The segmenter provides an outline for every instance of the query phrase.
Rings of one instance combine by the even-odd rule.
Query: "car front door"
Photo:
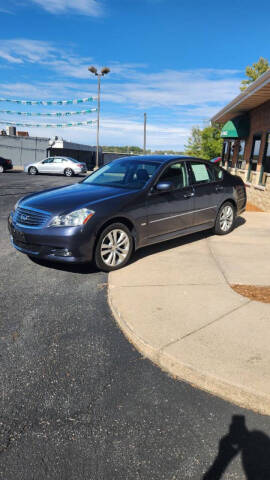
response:
[[[38,171],[41,173],[50,173],[50,165],[53,161],[53,156],[42,161],[38,166]]]
[[[192,185],[194,189],[194,219],[193,217],[194,226],[205,225],[206,227],[214,222],[216,217],[219,201],[219,197],[223,195],[223,188],[221,182],[216,180],[213,167],[205,162],[195,161],[190,161],[188,164]]]
[[[157,191],[154,185],[148,195],[147,202],[147,214],[148,218],[147,229],[147,235],[149,239],[187,229],[192,226],[193,220],[194,198],[193,188],[189,183],[189,178],[186,163],[182,161],[178,161],[167,166],[158,179],[155,185],[160,182],[171,182],[173,186],[172,191],[163,192]]]

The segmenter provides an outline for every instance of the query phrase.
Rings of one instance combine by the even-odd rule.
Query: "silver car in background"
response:
[[[59,156],[55,157],[50,157],[35,163],[28,164],[23,170],[30,175],[33,175],[45,173],[50,174],[62,174],[68,177],[79,174],[87,172],[87,168],[85,163],[79,162],[78,160],[68,157],[64,157]]]

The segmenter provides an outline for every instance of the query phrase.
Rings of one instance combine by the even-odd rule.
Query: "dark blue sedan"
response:
[[[50,260],[70,262],[87,262],[93,260],[99,269],[110,271],[123,267],[128,261],[133,251],[144,246],[207,229],[213,228],[215,233],[222,235],[229,233],[234,227],[236,216],[245,210],[246,200],[245,186],[241,178],[232,175],[218,166],[207,161],[188,157],[170,156],[137,156],[118,159],[96,171],[79,183],[28,195],[19,201],[10,214],[8,223],[12,242],[15,248],[32,257]]]

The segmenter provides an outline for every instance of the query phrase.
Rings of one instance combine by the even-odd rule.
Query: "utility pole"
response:
[[[100,74],[97,70],[96,67],[92,66],[88,68],[89,72],[93,73],[97,77],[98,83],[98,87],[97,108],[97,120],[96,141],[96,157],[95,169],[96,171],[99,167],[99,138],[100,118],[100,83],[101,77],[109,73],[110,71],[111,70],[107,67],[102,68]]]
[[[146,153],[146,127],[147,115],[148,114],[144,113],[144,139],[143,152],[145,156]]]
[[[96,140],[96,164],[95,169],[98,169],[99,167],[99,133],[100,115],[100,79],[101,75],[99,74],[97,75],[98,83],[98,90],[97,109],[97,121]]]

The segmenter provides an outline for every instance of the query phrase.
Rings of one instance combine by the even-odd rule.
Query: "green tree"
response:
[[[191,156],[199,157],[201,156],[202,138],[202,130],[198,127],[194,126],[191,131],[191,135],[188,139],[187,145],[184,146],[185,150],[185,153]]]
[[[201,145],[201,153],[202,157],[208,160],[217,157],[221,155],[223,141],[220,136],[221,130],[220,126],[214,125],[203,128],[201,136],[202,140]]]
[[[247,66],[246,69],[246,75],[248,79],[242,81],[240,86],[240,90],[243,91],[252,83],[270,68],[269,62],[266,58],[260,57],[257,63],[255,63],[251,66]]]
[[[189,137],[187,145],[185,147],[185,153],[191,156],[202,158],[209,160],[216,157],[221,155],[222,147],[222,140],[220,136],[221,129],[217,124],[212,126],[208,126],[202,129],[198,127],[193,127],[192,129],[191,136]]]

